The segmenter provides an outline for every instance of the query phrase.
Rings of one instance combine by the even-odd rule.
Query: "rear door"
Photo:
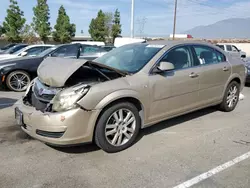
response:
[[[223,94],[224,88],[231,74],[231,66],[228,62],[225,55],[222,53],[211,47],[210,47],[203,45],[194,45],[193,48],[194,55],[194,59],[199,62],[202,68],[200,76],[199,85],[199,101],[204,105],[221,100]]]

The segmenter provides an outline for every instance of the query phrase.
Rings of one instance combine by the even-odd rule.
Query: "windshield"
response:
[[[139,71],[164,47],[164,45],[153,45],[145,44],[139,43],[141,44],[136,43],[138,44],[130,44],[117,48],[114,49],[102,56],[96,59],[95,62],[117,69],[121,71],[123,71],[131,73],[135,73]]]
[[[17,55],[21,53],[27,49],[29,48],[26,47],[24,48],[23,48],[11,54],[16,55]]]
[[[51,47],[53,48],[49,48],[38,55],[38,57],[43,57],[49,54],[54,51],[57,47]]]
[[[16,45],[17,44],[12,43],[14,44],[9,44],[1,48],[1,50],[6,50]]]
[[[18,45],[14,46],[3,52],[6,54],[12,54],[26,47],[27,46],[29,45]]]

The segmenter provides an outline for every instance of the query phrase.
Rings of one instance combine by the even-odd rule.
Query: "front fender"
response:
[[[102,109],[109,104],[115,101],[123,98],[130,97],[137,99],[139,101],[140,101],[139,99],[139,95],[136,91],[132,90],[121,90],[113,92],[112,93],[104,97],[94,108],[95,109]]]

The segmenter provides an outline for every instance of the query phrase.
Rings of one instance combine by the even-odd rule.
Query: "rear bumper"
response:
[[[95,110],[91,111],[86,111],[80,108],[75,109],[64,112],[52,113],[45,113],[38,111],[33,107],[28,106],[24,105],[22,99],[17,103],[16,107],[22,114],[24,126],[21,126],[22,130],[32,137],[46,143],[59,146],[63,146],[74,145],[92,142],[92,139],[97,117],[99,116],[99,111]]]

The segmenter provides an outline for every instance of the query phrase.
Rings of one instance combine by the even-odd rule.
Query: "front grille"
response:
[[[38,129],[36,130],[36,134],[37,134],[44,137],[54,138],[58,138],[62,137],[65,132],[52,132],[44,131]]]
[[[57,92],[59,92],[59,89],[51,88],[42,84],[37,78],[33,87],[33,91],[35,96],[40,100],[45,102],[49,102],[53,99]]]
[[[49,102],[42,101],[37,98],[36,97],[34,94],[34,92],[31,96],[31,105],[37,109],[35,110],[44,111],[46,109],[49,103]]]

